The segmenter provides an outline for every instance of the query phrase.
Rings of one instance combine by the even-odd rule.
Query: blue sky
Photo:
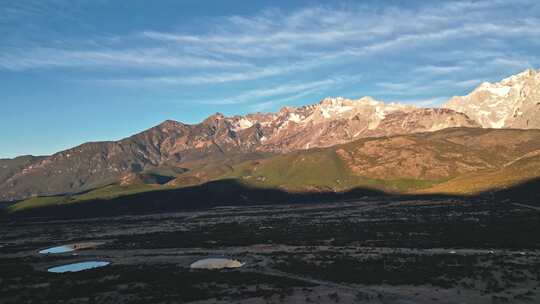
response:
[[[216,111],[229,115],[260,111],[277,111],[281,106],[311,104],[327,96],[357,98],[368,95],[383,101],[413,103],[422,106],[437,106],[453,95],[464,95],[483,81],[495,81],[528,68],[540,68],[540,4],[537,0],[433,1],[285,1],[181,0],[177,1],[47,0],[0,0],[0,158],[26,154],[49,154],[88,141],[119,139],[150,127],[168,118],[194,124]]]

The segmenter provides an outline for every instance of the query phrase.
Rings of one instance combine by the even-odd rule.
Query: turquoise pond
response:
[[[50,272],[55,273],[76,272],[91,269],[102,267],[106,266],[110,264],[110,262],[102,261],[84,261],[86,262],[81,262],[63,265],[50,268],[46,271]]]
[[[75,249],[73,245],[61,245],[63,246],[58,246],[49,248],[39,251],[40,254],[52,254],[70,252],[75,250]]]

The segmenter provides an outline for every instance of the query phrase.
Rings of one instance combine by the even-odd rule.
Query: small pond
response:
[[[89,248],[93,248],[103,243],[91,242],[87,242],[85,243],[78,243],[62,245],[44,249],[39,251],[40,254],[56,254],[70,252],[77,250],[87,249]]]
[[[61,253],[70,252],[75,250],[73,246],[69,245],[61,245],[63,246],[58,246],[45,249],[39,251],[40,254],[52,254]]]
[[[84,261],[86,262],[81,262],[63,265],[50,268],[46,271],[50,272],[55,273],[76,272],[90,269],[102,267],[106,266],[110,264],[110,262],[104,261]]]
[[[197,261],[191,264],[189,268],[196,269],[215,269],[234,268],[238,268],[243,266],[244,264],[239,261],[234,259],[222,258],[206,258]]]

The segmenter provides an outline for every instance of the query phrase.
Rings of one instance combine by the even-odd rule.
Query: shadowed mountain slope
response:
[[[30,218],[56,219],[67,218],[83,218],[137,214],[162,213],[230,206],[299,204],[322,203],[336,203],[350,201],[375,200],[382,202],[401,200],[429,200],[435,202],[459,199],[474,200],[488,200],[494,202],[521,203],[540,208],[538,201],[540,197],[540,178],[535,178],[511,186],[505,189],[482,192],[470,196],[441,194],[403,194],[387,193],[373,189],[359,187],[341,192],[326,191],[314,192],[291,192],[280,189],[252,187],[236,180],[225,179],[194,186],[172,189],[162,189],[158,191],[148,191],[123,195],[110,199],[98,198],[72,203],[64,197],[61,203],[57,197],[55,202],[44,204],[42,200],[38,206],[21,206],[13,205],[5,211],[0,210],[0,216],[8,220]]]
[[[436,130],[454,126],[478,126],[463,114],[446,109],[417,109],[411,106],[389,105],[369,99],[354,101],[342,99],[327,99],[316,105],[297,108],[285,108],[274,114],[251,114],[244,117],[239,116],[227,117],[216,113],[199,124],[189,125],[173,121],[168,121],[138,134],[119,141],[86,143],[44,158],[28,158],[26,162],[4,159],[5,163],[17,163],[21,165],[0,168],[0,200],[14,200],[33,196],[80,192],[124,180],[131,174],[146,173],[156,173],[161,175],[175,177],[186,171],[193,172],[188,179],[195,183],[219,176],[224,168],[245,160],[261,158],[273,154],[306,148],[330,146],[368,136],[377,136]],[[199,176],[201,172],[205,172],[204,176]]]
[[[357,199],[365,196],[436,197],[440,196],[461,197],[494,197],[530,200],[540,197],[536,181],[540,176],[540,130],[452,128],[439,131],[378,138],[368,138],[337,146],[298,151],[256,160],[247,161],[224,168],[225,173],[217,177],[185,184],[186,179],[183,175],[164,185],[139,183],[127,185],[116,184],[75,195],[68,195],[31,198],[11,205],[8,210],[16,214],[51,215],[58,211],[60,215],[84,210],[84,214],[98,214],[102,211],[111,210],[111,214],[120,214],[124,212],[157,212],[217,206],[262,203],[271,204],[299,202],[333,201],[347,199]]]
[[[514,162],[522,156],[527,163],[534,163],[534,140],[527,140],[522,132],[504,133],[476,131],[459,137],[454,133],[433,133],[439,135],[383,138],[390,136],[429,132],[458,127],[514,128],[527,129],[540,128],[540,72],[533,70],[528,70],[495,83],[484,83],[467,96],[453,98],[441,108],[417,108],[410,105],[380,102],[369,97],[352,100],[344,98],[326,98],[318,103],[297,108],[285,107],[276,113],[261,113],[227,117],[218,113],[209,117],[199,124],[189,125],[169,120],[140,133],[118,141],[88,143],[45,157],[26,156],[8,160],[0,160],[0,200],[11,201],[37,196],[71,194],[98,188],[112,184],[161,184],[168,179],[170,187],[194,185],[225,177],[241,179],[250,184],[291,189],[327,189],[339,191],[358,186],[368,186],[392,192],[417,191],[421,190],[448,193],[473,193],[495,186],[504,186],[535,175],[537,171],[520,170]],[[344,144],[337,149],[318,149]],[[273,155],[284,155],[276,158],[265,159]],[[360,139],[367,139],[359,144],[354,141]],[[372,137],[384,137],[376,141]]]
[[[173,189],[148,189],[143,192],[121,195],[117,197],[107,199],[98,197],[89,200],[72,202],[68,197],[55,197],[31,199],[10,206],[11,216],[22,217],[45,217],[60,218],[122,215],[128,214],[166,212],[195,209],[201,209],[222,206],[232,206],[264,204],[287,204],[321,202],[332,201],[370,196],[383,196],[383,192],[371,189],[364,189],[360,188],[341,193],[329,192],[295,193],[277,189],[253,187],[235,180],[225,179],[199,185]]]

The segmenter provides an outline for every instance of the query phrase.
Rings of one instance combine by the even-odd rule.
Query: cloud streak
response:
[[[227,99],[223,99],[207,101],[203,101],[203,103],[214,104],[239,104],[251,101],[256,101],[270,97],[278,97],[282,100],[285,100],[284,96],[295,94],[295,96],[304,92],[310,92],[310,94],[316,91],[324,90],[331,86],[342,86],[346,84],[357,82],[361,80],[363,76],[358,75],[352,76],[331,77],[326,79],[315,81],[280,85],[276,86],[266,87],[246,91]]]
[[[300,94],[301,90],[311,91],[318,86],[332,91],[326,76],[330,74],[370,74],[374,78],[368,91],[402,95],[439,93],[445,96],[450,93],[444,89],[457,89],[467,87],[477,79],[495,77],[539,64],[538,39],[540,35],[540,7],[535,0],[520,0],[516,2],[479,0],[481,1],[454,1],[436,4],[425,3],[415,7],[395,6],[369,7],[364,5],[340,4],[305,7],[289,13],[274,9],[266,10],[254,15],[221,17],[198,30],[161,31],[154,29],[145,29],[127,33],[103,33],[86,40],[69,39],[56,41],[52,44],[23,41],[14,44],[12,39],[9,47],[0,47],[0,71],[23,72],[28,70],[83,69],[91,72],[85,79],[90,82],[119,86],[206,86],[239,83],[255,86],[254,81],[267,80],[276,83],[276,87],[262,90],[235,90],[228,96],[216,98],[216,103],[234,104],[278,96],[281,89],[284,94]],[[39,6],[31,7],[19,6],[5,8],[6,17],[0,20],[7,24],[16,16],[31,15],[44,8]],[[126,73],[115,76],[114,69],[126,69]],[[414,79],[403,82],[405,76]],[[516,45],[529,45],[528,49]],[[412,93],[410,85],[416,85]]]
[[[336,80],[330,79],[318,81],[311,82],[307,82],[295,84],[287,84],[274,87],[257,89],[247,91],[230,98],[203,102],[210,104],[235,104],[244,103],[255,100],[259,100],[263,98],[288,95],[292,93],[300,93],[304,91],[309,91],[315,89],[323,89],[327,87],[336,83]]]
[[[67,67],[78,68],[82,67],[89,68],[118,68],[125,67],[149,69],[170,68],[214,68],[251,67],[249,63],[183,55],[184,56],[175,56],[168,51],[161,49],[148,48],[144,49],[114,50],[106,49],[89,51],[77,50],[65,50],[41,48],[33,49],[31,54],[24,52],[17,52],[7,55],[0,55],[0,67],[10,70],[22,70],[46,68],[63,68]]]

